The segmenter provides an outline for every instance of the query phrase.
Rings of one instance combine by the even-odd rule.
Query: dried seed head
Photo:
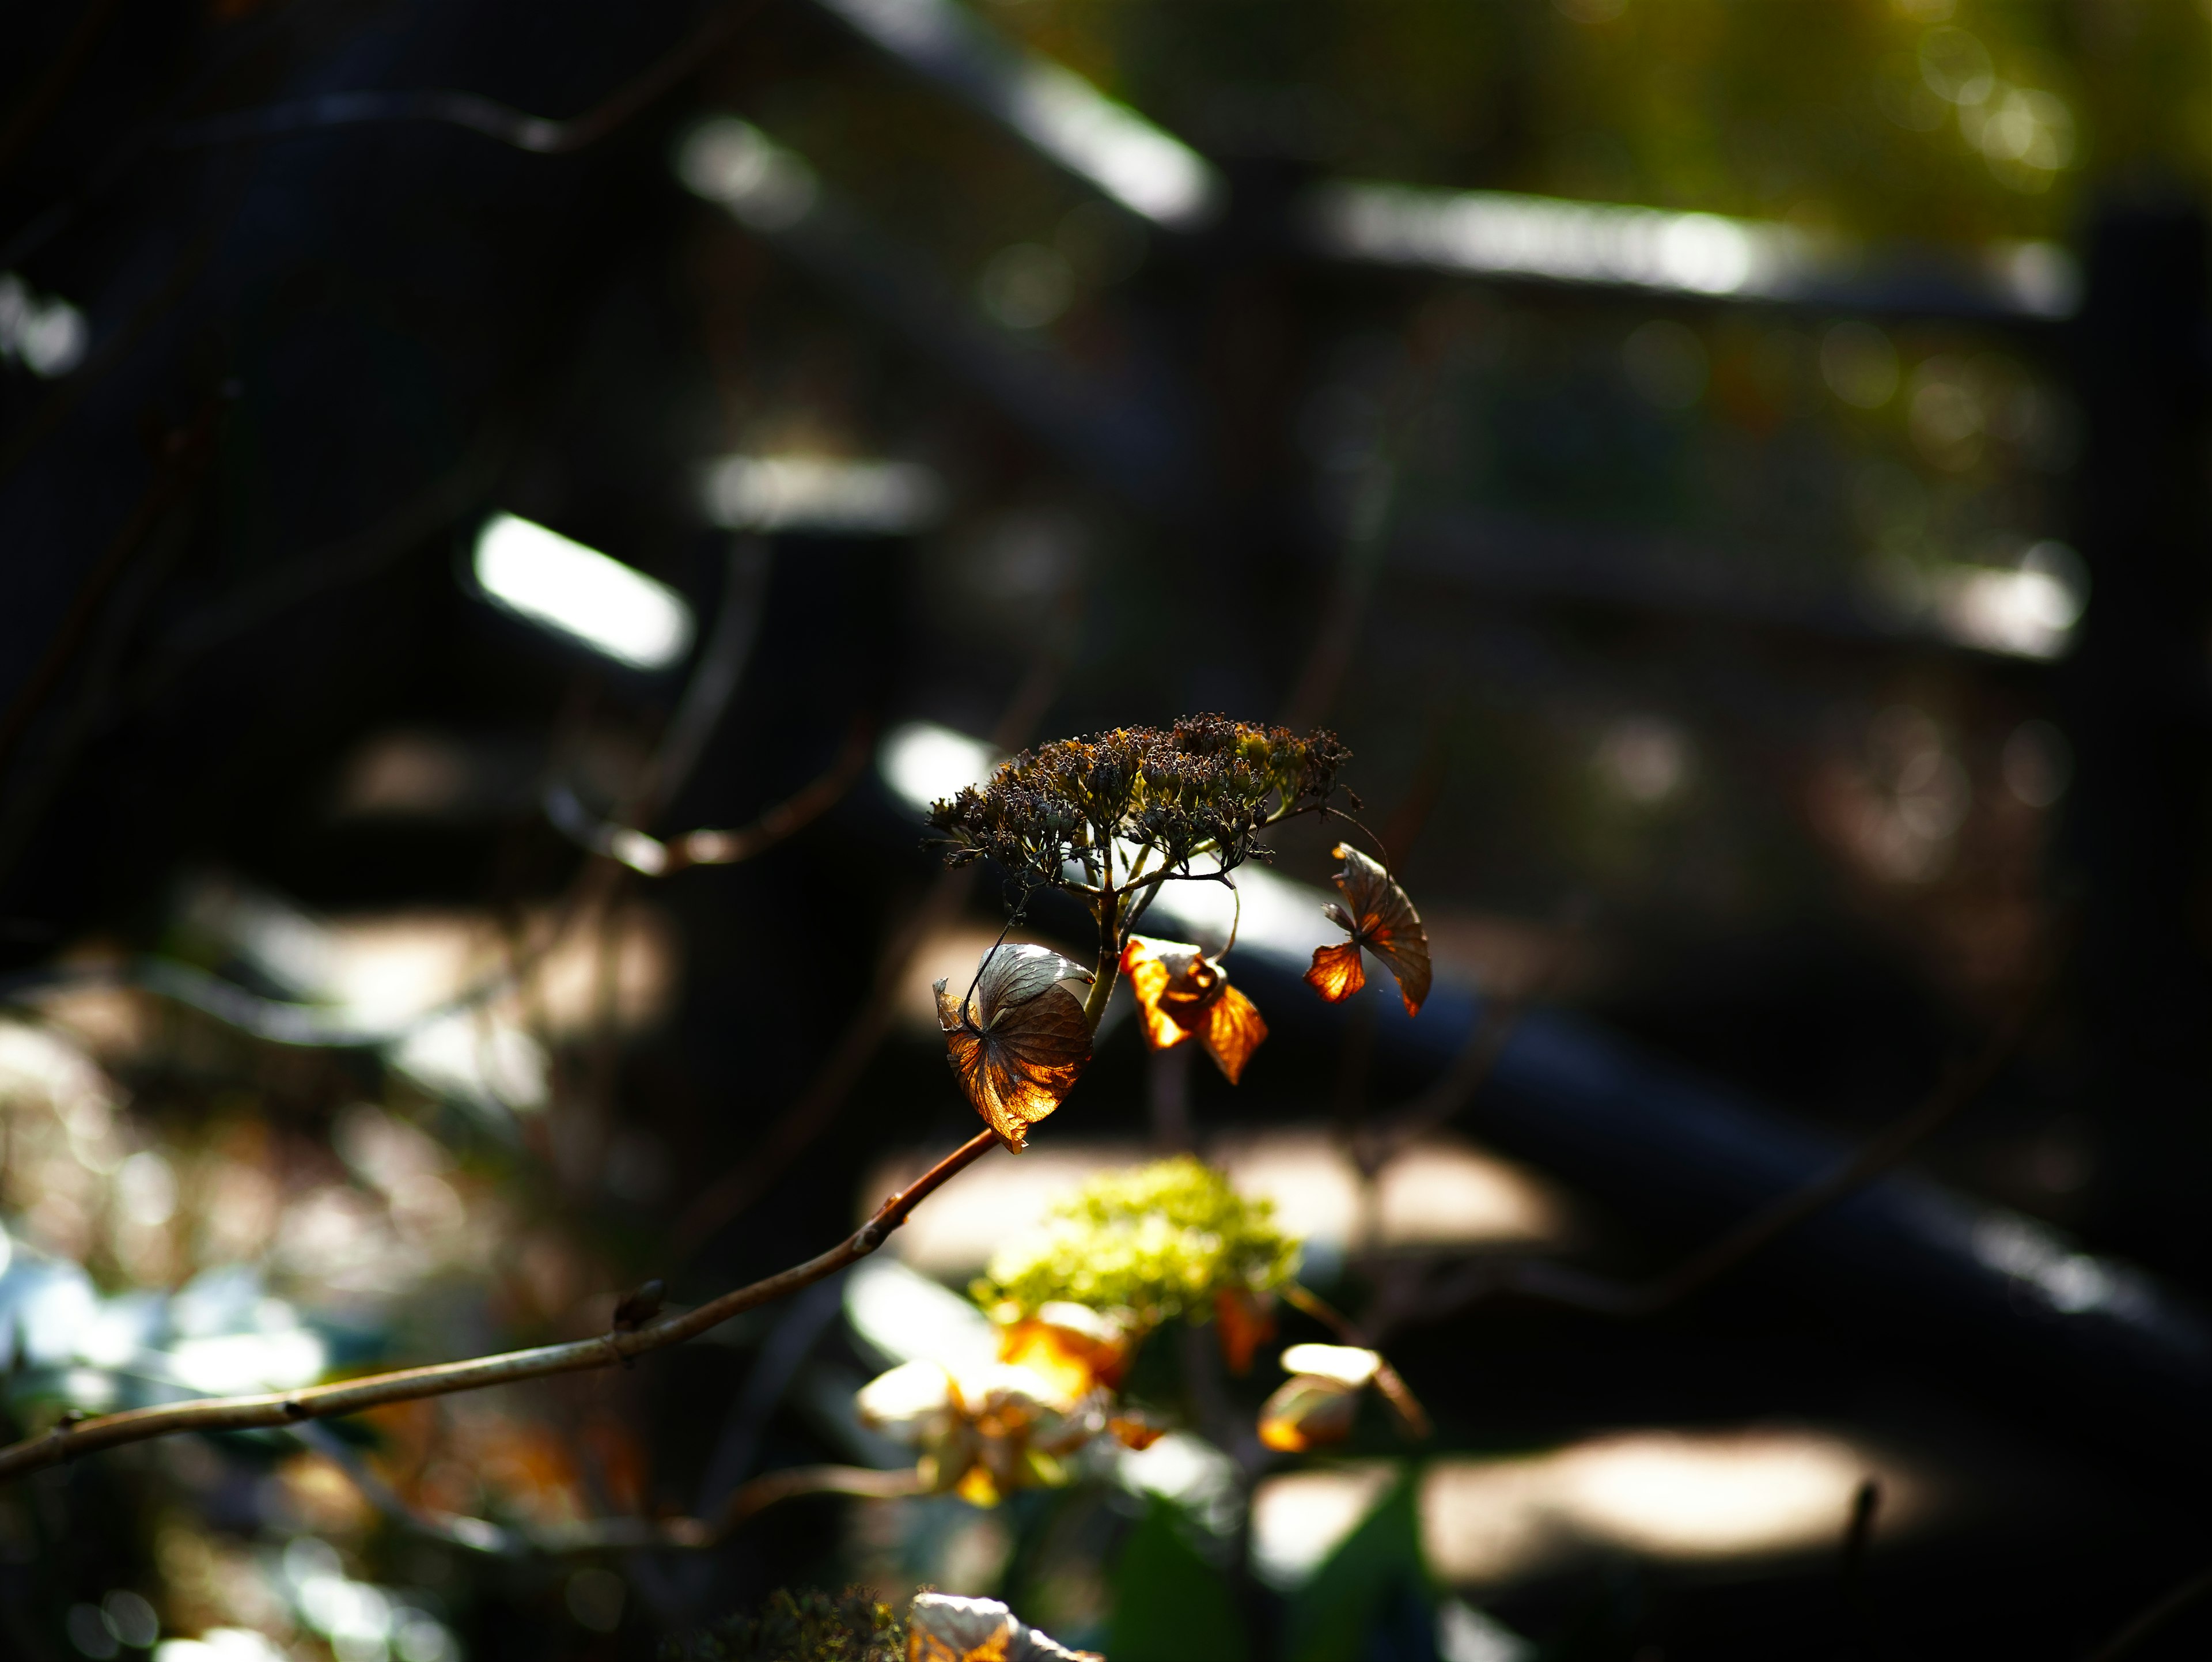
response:
[[[1333,734],[1319,730],[1301,739],[1289,732],[1203,715],[1182,720],[1170,728],[1125,728],[1026,751],[1001,765],[987,783],[933,804],[928,820],[954,864],[988,855],[1019,882],[1055,886],[1080,853],[1120,843],[1150,850],[1172,868],[1200,854],[1232,868],[1251,855],[1255,831],[1284,814],[1325,804],[1338,787],[1336,775],[1350,754]]]

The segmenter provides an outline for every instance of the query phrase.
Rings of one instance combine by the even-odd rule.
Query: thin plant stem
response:
[[[613,1330],[591,1339],[378,1374],[299,1391],[162,1405],[65,1422],[47,1434],[0,1449],[0,1482],[106,1448],[184,1433],[287,1427],[398,1403],[627,1363],[639,1355],[683,1343],[745,1312],[789,1295],[875,1252],[921,1202],[998,1143],[996,1134],[986,1129],[886,1201],[855,1233],[821,1255],[693,1308],[628,1330]]]
[[[1434,1431],[1431,1421],[1401,1375],[1380,1355],[1374,1383],[1399,1416],[1408,1432],[1417,1439],[1426,1439]],[[1340,1312],[1295,1281],[1285,1283],[1282,1289],[1285,1300],[1329,1329],[1344,1344],[1371,1348],[1361,1330]]]
[[[2212,1594],[2212,1567],[2207,1567],[2178,1585],[2136,1615],[2089,1655],[2087,1662],[2115,1662],[2207,1594]]]

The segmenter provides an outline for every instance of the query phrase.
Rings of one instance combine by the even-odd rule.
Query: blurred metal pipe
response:
[[[684,183],[800,265],[839,289],[865,314],[986,396],[1014,422],[1078,467],[1143,508],[1163,508],[1188,489],[1187,423],[1152,389],[1085,370],[1044,342],[1027,338],[992,322],[946,281],[927,256],[882,234],[860,210],[827,189],[803,159],[742,121],[723,117],[696,129],[680,147],[676,167]]]
[[[1781,1237],[1744,1273],[1811,1292],[1862,1320],[1989,1374],[2009,1395],[2094,1416],[2095,1427],[2179,1469],[2212,1469],[2212,1320],[2142,1271],[2114,1259],[2078,1251],[2051,1227],[1913,1175],[1881,1178]],[[1475,1111],[1477,1134],[1500,1150],[1536,1164],[1638,1222],[1691,1240],[1711,1238],[1835,1168],[1851,1151],[1843,1141],[1649,1055],[1596,1024],[1556,1010],[1522,1014],[1500,1052]],[[1418,1019],[1407,1019],[1395,997],[1377,997],[1377,1056],[1410,1069],[1441,1073],[1474,1036],[1485,1001],[1468,988],[1439,983]],[[1238,977],[1279,1027],[1301,1008],[1309,1020],[1342,1020],[1294,981],[1305,965],[1285,953],[1238,949]]]

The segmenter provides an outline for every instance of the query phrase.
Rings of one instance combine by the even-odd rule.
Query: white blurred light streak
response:
[[[473,558],[474,576],[486,594],[501,606],[631,667],[646,671],[664,670],[682,660],[691,645],[695,625],[690,606],[670,587],[598,551],[526,520],[503,512],[489,518],[477,535]]]
[[[1635,286],[1707,295],[1756,295],[1779,292],[1813,262],[1812,239],[1790,227],[1689,213],[1486,192],[1453,192],[1380,184],[1340,184],[1322,187],[1310,202],[1312,228],[1331,253],[1381,262]]]
[[[1338,257],[1446,270],[1626,286],[1702,295],[1788,298],[1818,281],[1849,276],[1858,263],[1850,253],[1790,225],[1713,215],[1491,192],[1452,192],[1377,183],[1338,183],[1318,187],[1305,204],[1308,229],[1323,250]],[[1992,245],[1981,260],[1984,273],[2007,308],[2038,317],[2064,318],[2078,307],[2081,287],[2077,266],[2066,251],[2054,243],[2020,241]]]
[[[2074,630],[2086,606],[2085,598],[2063,572],[2026,563],[2019,569],[1960,566],[1939,575],[1934,584],[1933,605],[1942,631],[1960,644],[2003,654],[2048,661],[2063,657],[2071,646]]]
[[[89,328],[82,313],[66,301],[52,296],[42,300],[15,273],[0,273],[0,360],[15,359],[41,378],[53,378],[67,374],[82,361],[89,341]]]
[[[286,1653],[258,1631],[235,1627],[222,1627],[206,1630],[198,1639],[178,1638],[161,1641],[152,1652],[152,1662],[289,1662]]]
[[[750,124],[727,117],[711,119],[692,131],[680,143],[676,165],[679,178],[696,194],[719,204],[749,228],[772,234],[793,228],[813,210],[819,194],[815,174],[801,157],[775,143]]]
[[[827,9],[896,56],[953,82],[1034,147],[1135,213],[1165,228],[1195,229],[1218,215],[1227,193],[1217,172],[1197,153],[1061,65],[1024,48],[1005,42],[949,0],[820,0]]]
[[[884,535],[913,534],[934,524],[944,513],[946,493],[939,475],[921,464],[890,461],[850,461],[799,456],[734,456],[720,459],[707,468],[702,492],[707,517],[726,529],[789,530]]]
[[[1859,1482],[1874,1475],[1884,1481],[1885,1519],[1909,1525],[1926,1504],[1926,1486],[1889,1458],[1833,1434],[1811,1429],[1760,1428],[1692,1434],[1655,1429],[1607,1434],[1529,1458],[1437,1460],[1423,1473],[1419,1503],[1425,1554],[1443,1580],[1461,1585],[1508,1581],[1578,1548],[1622,1549],[1662,1559],[1692,1562],[1820,1549],[1833,1543]],[[1276,1476],[1261,1482],[1252,1501],[1255,1570],[1277,1586],[1294,1586],[1316,1569],[1379,1501],[1396,1473],[1391,1466],[1356,1464]]]

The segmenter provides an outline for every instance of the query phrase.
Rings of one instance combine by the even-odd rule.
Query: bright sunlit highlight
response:
[[[954,89],[1016,131],[1031,145],[1130,210],[1159,226],[1193,229],[1218,215],[1226,193],[1214,169],[1194,151],[1058,64],[997,38],[949,0],[822,0],[826,8],[885,50]]]
[[[1425,1555],[1443,1581],[1459,1585],[1497,1585],[1589,1551],[1625,1550],[1664,1561],[1698,1562],[1830,1549],[1839,1537],[1858,1484],[1871,1476],[1882,1482],[1884,1527],[1907,1526],[1926,1513],[1927,1486],[1887,1456],[1830,1433],[1808,1428],[1765,1428],[1690,1433],[1647,1429],[1596,1437],[1546,1453],[1499,1459],[1440,1459],[1426,1470],[1419,1500]],[[1293,1586],[1310,1574],[1382,1497],[1395,1473],[1389,1466],[1361,1464],[1280,1475],[1261,1482],[1253,1500],[1254,1568],[1277,1586]]]
[[[488,596],[506,609],[638,670],[656,671],[672,667],[688,653],[695,630],[690,607],[675,590],[601,553],[514,514],[499,514],[488,520],[478,535],[472,561],[476,580]]]
[[[1306,200],[1307,230],[1324,252],[1342,258],[1437,269],[1626,286],[1694,295],[1780,298],[1801,292],[1813,282],[1849,276],[1856,262],[1804,231],[1778,222],[1492,192],[1453,192],[1363,182],[1323,186]],[[2004,308],[2037,317],[2063,318],[2077,308],[2081,285],[2077,266],[2064,249],[2046,241],[2014,241],[1988,247],[1981,261],[1984,278]]]
[[[1810,238],[1790,227],[1695,214],[1485,192],[1452,192],[1385,185],[1355,184],[1325,186],[1309,203],[1310,228],[1328,251],[1345,257],[1437,268],[1611,283],[1706,295],[1777,294],[1792,284],[1814,261]]]
[[[1944,632],[1959,643],[1996,653],[2047,661],[2063,656],[2071,645],[2074,629],[2085,608],[2085,599],[2069,571],[2054,562],[2046,565],[2029,562],[2016,569],[1960,567],[1942,575],[1936,587],[1936,612]]]
[[[708,520],[726,528],[824,532],[848,534],[905,535],[927,529],[943,514],[946,493],[939,475],[921,464],[890,461],[856,461],[802,456],[736,456],[723,458],[708,467],[702,490]]]
[[[955,795],[963,787],[982,784],[1001,758],[983,741],[935,723],[911,722],[893,728],[884,740],[878,757],[884,779],[905,804],[918,813],[926,813],[933,802]]]

